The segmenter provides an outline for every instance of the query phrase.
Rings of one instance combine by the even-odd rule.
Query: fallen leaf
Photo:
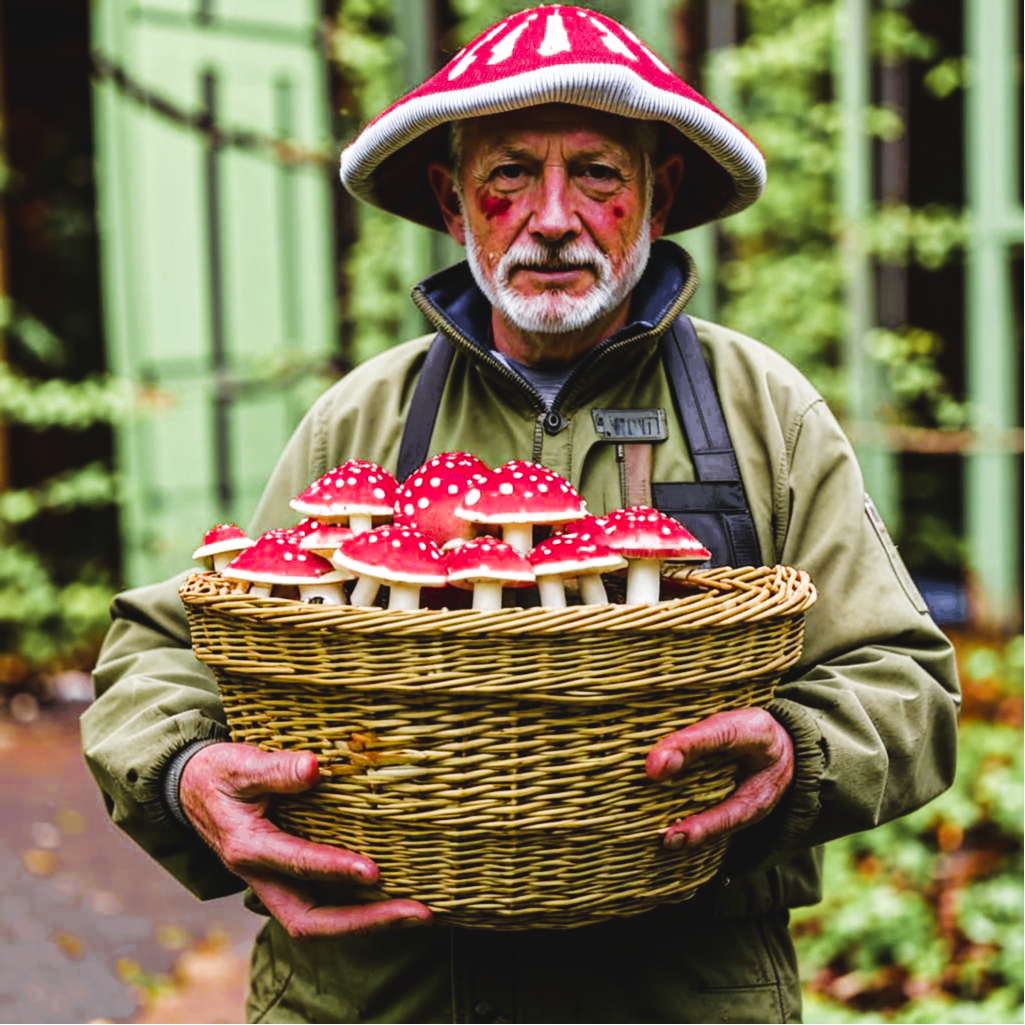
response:
[[[180,926],[171,924],[159,926],[156,931],[156,941],[164,949],[173,951],[182,950],[191,942],[191,934]]]
[[[27,870],[32,874],[43,876],[52,874],[59,866],[59,860],[53,851],[35,848],[27,850],[22,853],[22,860]]]
[[[138,962],[131,959],[121,958],[115,963],[115,973],[120,980],[127,984],[131,984],[137,980],[142,974],[142,970],[141,966]]]
[[[65,835],[72,836],[82,834],[86,828],[86,818],[79,812],[68,807],[60,810],[53,816],[57,826]]]
[[[84,953],[84,944],[78,937],[70,933],[61,930],[52,937],[54,943],[67,957],[74,959],[80,959]]]

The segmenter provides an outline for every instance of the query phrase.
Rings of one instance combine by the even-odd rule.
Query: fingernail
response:
[[[687,833],[677,833],[666,838],[665,844],[668,849],[673,850],[678,850],[682,848],[687,841]]]
[[[421,917],[408,917],[400,920],[399,927],[402,928],[410,928],[422,926],[428,924],[428,919]]]

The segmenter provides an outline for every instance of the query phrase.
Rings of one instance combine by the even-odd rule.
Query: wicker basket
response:
[[[369,855],[381,868],[378,887],[351,893],[352,898],[411,897],[430,905],[440,923],[490,928],[572,927],[639,912],[687,897],[716,873],[726,847],[722,840],[675,852],[664,849],[660,836],[672,822],[722,801],[733,789],[735,765],[711,759],[673,780],[655,784],[644,775],[644,757],[660,736],[719,711],[768,704],[780,675],[800,657],[805,611],[816,597],[806,573],[779,567],[693,571],[686,576],[692,595],[653,606],[577,606],[568,608],[397,612],[249,597],[238,585],[205,573],[191,576],[180,591],[190,619],[195,652],[216,674],[233,739],[273,750],[313,751],[319,758],[324,780],[311,792],[277,799],[274,819],[288,832]]]

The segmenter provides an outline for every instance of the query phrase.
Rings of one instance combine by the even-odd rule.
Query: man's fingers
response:
[[[246,880],[267,909],[281,924],[293,939],[300,940],[351,934],[364,934],[396,927],[431,924],[432,914],[426,906],[410,900],[395,900],[344,907],[319,905],[305,886],[279,877],[255,874]]]
[[[220,767],[220,779],[231,791],[234,796],[244,799],[267,793],[298,793],[309,789],[319,783],[320,775],[316,756],[307,752],[267,752],[245,745],[232,745]]]
[[[218,852],[230,870],[243,877],[253,873],[275,873],[302,879],[328,881],[349,881],[362,885],[372,884],[378,879],[378,870],[373,861],[348,850],[315,843],[286,834],[264,819],[256,819],[249,828],[230,832],[221,841]]]
[[[649,777],[659,781],[677,774],[685,766],[707,755],[720,752],[735,757],[749,756],[761,762],[771,762],[782,753],[780,734],[785,732],[770,714],[760,709],[742,709],[717,714],[665,737],[654,746],[646,759],[646,772]]]
[[[728,798],[712,808],[697,814],[671,826],[664,835],[664,845],[672,849],[677,849],[685,845],[698,844],[715,837],[751,826],[767,816],[779,802],[789,785],[792,773],[790,760],[783,759],[768,768],[744,780]]]

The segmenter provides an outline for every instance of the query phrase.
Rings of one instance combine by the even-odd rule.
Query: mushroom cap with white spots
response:
[[[478,582],[490,581],[501,582],[508,586],[525,587],[534,582],[535,574],[528,559],[506,542],[492,537],[480,537],[469,541],[447,552],[448,581],[457,586],[466,587]]]
[[[606,518],[606,534],[603,540],[606,545],[628,558],[703,562],[711,558],[711,553],[679,522],[653,508],[645,506],[636,506],[611,512]]]
[[[554,575],[573,576],[580,573],[610,572],[627,566],[627,560],[604,544],[604,534],[583,531],[556,535],[537,545],[530,553],[529,560],[536,576]]]
[[[456,516],[467,521],[486,524],[555,524],[580,519],[587,514],[586,504],[571,483],[553,471],[539,464],[513,459],[485,475],[485,480],[474,483],[455,510]]]
[[[193,552],[192,559],[197,560],[211,558],[215,555],[233,551],[239,551],[253,545],[254,541],[248,537],[242,529],[234,524],[226,523],[217,525],[204,533],[203,544]]]
[[[333,567],[330,562],[315,553],[303,550],[297,537],[289,535],[288,530],[273,530],[264,534],[250,547],[241,552],[222,572],[224,578],[281,585],[296,585],[316,582],[325,583],[337,583],[348,578]]]
[[[342,544],[332,558],[333,563],[359,576],[369,576],[387,582],[412,584],[431,587],[443,586],[447,581],[447,569],[443,553],[426,535],[408,526],[389,524],[354,536]]]
[[[341,517],[357,515],[391,516],[398,484],[393,475],[378,464],[358,459],[351,459],[325,474],[289,502],[290,506],[304,515],[325,518]]]
[[[488,472],[488,467],[481,459],[466,452],[450,452],[436,455],[412,473],[398,489],[394,506],[394,523],[415,527],[441,546],[453,539],[468,538],[473,530],[467,522],[456,517],[453,511],[477,478]]]
[[[324,523],[314,520],[315,526],[301,536],[300,545],[304,550],[335,549],[354,535],[351,528],[343,524]]]

